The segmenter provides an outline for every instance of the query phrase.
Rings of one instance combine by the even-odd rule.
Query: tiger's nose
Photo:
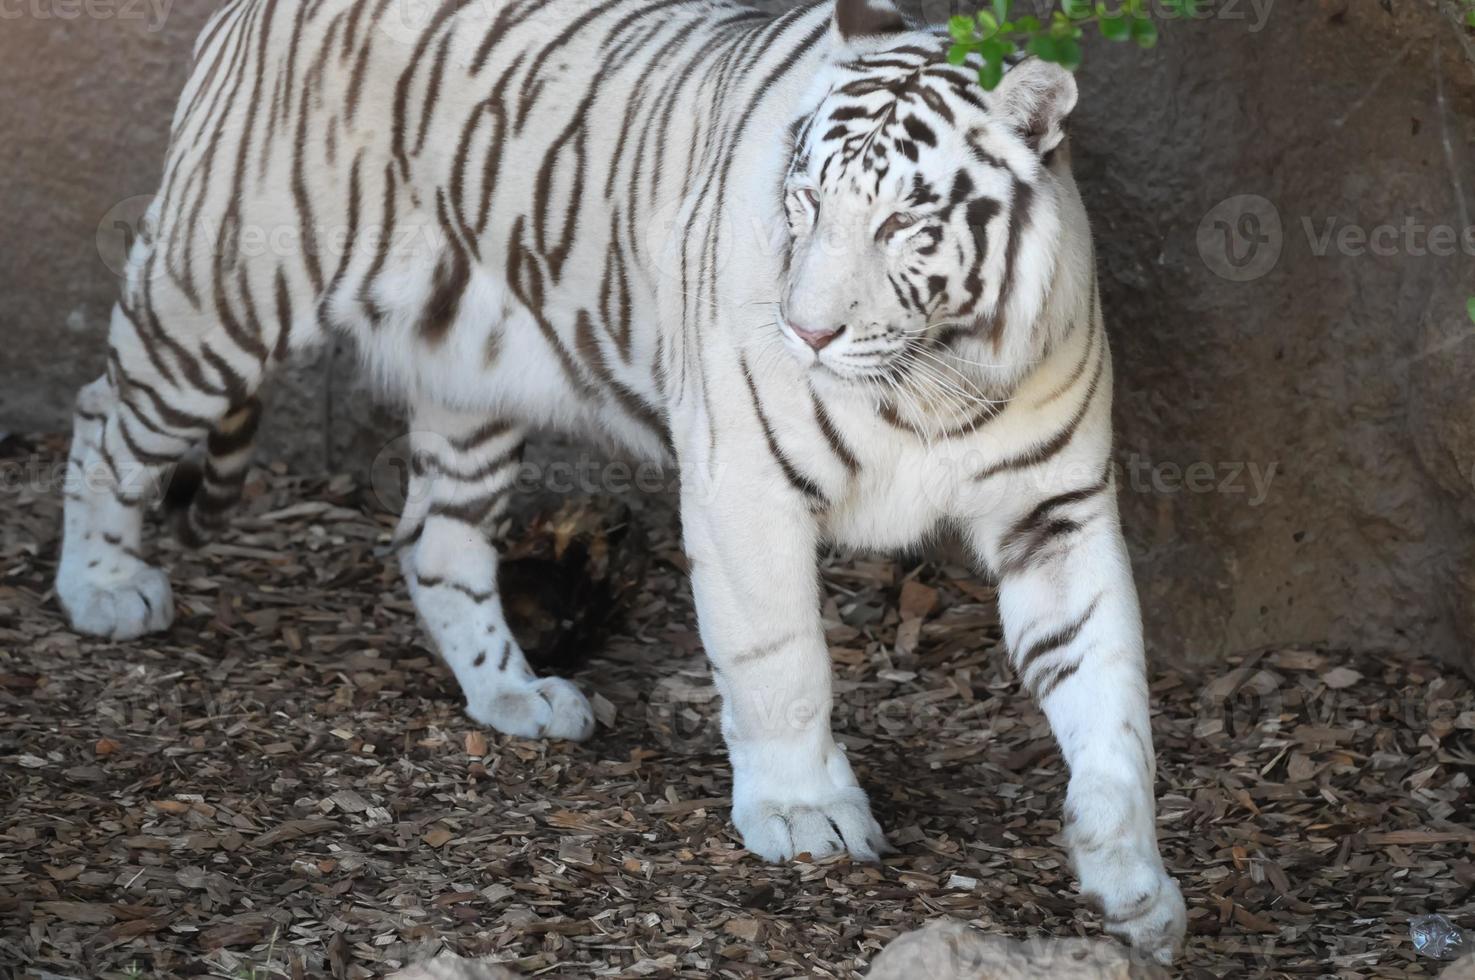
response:
[[[811,329],[793,323],[789,323],[795,334],[817,352],[821,350],[843,333],[845,325],[833,328]]]

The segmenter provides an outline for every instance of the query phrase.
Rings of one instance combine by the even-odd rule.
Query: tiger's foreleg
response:
[[[476,721],[513,735],[581,740],[593,733],[594,718],[586,697],[567,679],[536,677],[506,623],[498,590],[498,555],[482,527],[503,512],[519,471],[524,432],[519,426],[424,405],[414,410],[411,443],[414,455],[405,508],[396,535],[402,567],[415,607],[439,652],[456,677],[466,699],[468,714]]]
[[[1106,930],[1168,964],[1185,933],[1186,913],[1180,890],[1164,869],[1155,830],[1154,763],[1140,612],[1110,479],[1096,485],[1047,499],[1006,529],[975,527],[975,543],[989,564],[999,571],[999,605],[1011,661],[1024,686],[1045,712],[1070,771],[1065,810],[1065,840],[1083,894],[1101,907]]]
[[[722,701],[721,726],[733,769],[733,819],[747,849],[770,861],[786,860],[806,851],[815,857],[846,851],[862,860],[876,860],[887,844],[844,752],[831,734],[831,664],[820,618],[816,549],[817,527],[804,499],[787,487],[766,479],[752,458],[721,467],[714,481],[694,466],[683,466],[682,521],[702,637]]]

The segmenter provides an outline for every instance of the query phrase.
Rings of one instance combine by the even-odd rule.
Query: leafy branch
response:
[[[976,55],[982,60],[977,79],[986,90],[993,90],[1003,77],[1005,59],[1022,51],[1074,71],[1080,64],[1086,27],[1094,24],[1103,40],[1134,43],[1143,48],[1152,48],[1158,40],[1157,27],[1147,10],[1146,0],[1123,0],[1115,9],[1103,0],[1061,0],[1060,9],[1053,9],[1045,22],[1029,14],[1011,20],[1013,0],[992,0],[992,6],[973,15],[961,14],[951,17],[948,27],[954,41],[948,56],[951,63],[960,66]],[[1164,10],[1174,18],[1195,16],[1197,0],[1161,0]]]

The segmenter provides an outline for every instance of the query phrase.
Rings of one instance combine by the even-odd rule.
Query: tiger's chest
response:
[[[820,392],[796,376],[771,378],[759,386],[768,429],[762,444],[751,447],[755,459],[771,453],[781,457],[791,478],[813,488],[814,511],[827,538],[837,545],[865,550],[896,550],[914,546],[960,515],[976,513],[994,506],[995,488],[977,482],[975,473],[994,455],[1013,426],[1008,424],[951,438],[929,438],[895,423],[878,399],[850,392]],[[750,405],[728,405],[728,413],[751,411]]]
[[[949,514],[948,500],[955,475],[942,457],[915,446],[898,445],[890,458],[876,458],[846,483],[843,490],[821,516],[825,533],[834,544],[857,549],[897,550],[913,546],[936,532]]]

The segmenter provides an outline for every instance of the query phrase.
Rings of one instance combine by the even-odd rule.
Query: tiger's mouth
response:
[[[792,356],[813,375],[839,383],[886,386],[902,383],[910,373],[919,339],[915,330],[901,326],[883,330],[858,330],[847,324],[820,333],[797,326],[780,310],[777,324],[783,344]]]

